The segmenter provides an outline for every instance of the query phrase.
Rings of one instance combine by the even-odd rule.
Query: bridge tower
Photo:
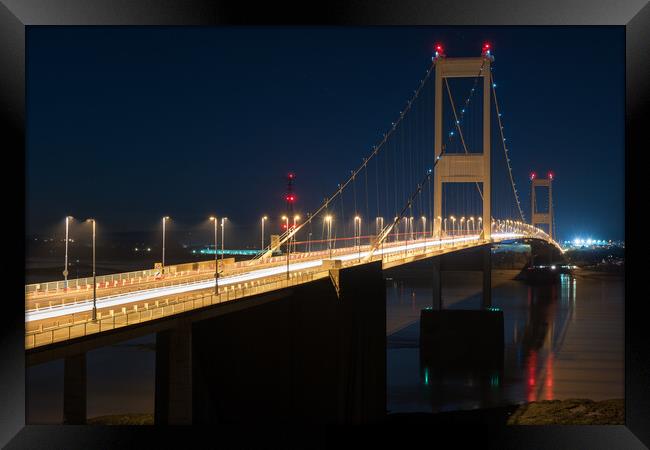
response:
[[[548,225],[548,234],[551,239],[553,239],[554,224],[552,194],[552,189],[553,173],[549,171],[547,178],[543,179],[537,177],[534,172],[530,174],[531,184],[531,225],[535,227],[541,224],[545,224]],[[540,213],[537,209],[536,192],[536,187],[539,186],[548,187],[548,212],[544,213]]]
[[[442,183],[482,183],[483,213],[481,238],[489,240],[491,236],[491,203],[490,124],[491,105],[490,68],[492,57],[484,52],[482,57],[446,58],[442,55],[437,59],[435,69],[434,155],[437,161],[434,173],[434,219],[442,216]],[[463,78],[474,78],[478,76],[483,78],[483,144],[482,153],[450,154],[442,154],[443,144],[442,128],[443,124],[443,84],[446,78],[458,77]],[[442,230],[441,220],[434,220],[434,236],[441,236]]]

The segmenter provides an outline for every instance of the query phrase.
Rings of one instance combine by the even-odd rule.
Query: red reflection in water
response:
[[[536,400],[536,392],[535,388],[536,384],[537,358],[537,351],[533,350],[529,355],[527,362],[528,382],[527,393],[528,401],[531,402]]]
[[[553,370],[553,365],[554,361],[553,360],[554,356],[553,353],[550,353],[547,359],[546,370],[546,384],[545,382],[546,387],[545,400],[553,400],[553,385],[554,381]]]

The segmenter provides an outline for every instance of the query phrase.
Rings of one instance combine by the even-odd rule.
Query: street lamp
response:
[[[354,217],[354,228],[355,246],[360,246],[361,223],[361,218],[358,215]]]
[[[459,231],[460,233],[458,234],[462,234],[463,228],[463,222],[465,221],[465,217],[463,217],[465,216],[461,217],[459,227]]]
[[[426,222],[427,218],[425,216],[421,216],[422,224],[422,228],[423,238],[426,238]]]
[[[262,250],[265,248],[264,243],[264,225],[266,220],[268,220],[268,218],[267,216],[263,216],[261,219],[261,248]]]
[[[92,246],[93,252],[92,261],[93,270],[92,268],[93,278],[93,303],[92,320],[95,321],[97,320],[96,295],[96,245],[95,247],[96,239],[96,222],[94,218],[90,218],[85,221],[92,223]]]
[[[361,238],[360,240],[361,234],[361,217],[359,216],[355,216],[354,221],[355,219],[355,231],[354,229],[355,236],[356,246],[357,244],[359,255],[359,260],[360,258],[360,244]]]
[[[214,238],[215,260],[215,295],[218,295],[218,269],[217,242],[218,230],[218,220],[216,216],[210,216],[209,220],[214,222]]]
[[[287,280],[289,280],[290,260],[290,252],[291,238],[288,238],[287,241],[286,245],[287,253],[287,270],[286,274]],[[290,232],[289,225],[289,218],[286,216],[282,216],[282,220],[285,220],[286,224],[287,235],[288,237]]]
[[[395,241],[399,241],[399,223],[397,215],[395,218],[394,216],[395,228]]]
[[[471,220],[472,224],[472,232],[476,233],[475,232],[475,227],[474,216],[470,217],[467,223],[468,225],[468,234],[469,232],[469,223]]]
[[[293,220],[293,224],[292,229],[295,230],[297,226],[297,222],[302,218],[298,215],[294,215]],[[294,245],[293,251],[296,252],[296,237],[295,233],[292,237],[293,243],[293,247]]]
[[[325,222],[327,223],[328,233],[328,243],[329,257],[331,260],[332,255],[331,238],[331,237],[332,216],[328,215],[326,216],[325,217]]]
[[[444,227],[443,227],[445,235],[447,234],[447,220],[449,219],[445,218],[444,219]]]
[[[376,217],[376,234],[379,235],[380,231],[383,230],[383,224],[384,218],[382,217]]]
[[[454,216],[450,216],[450,218],[452,221],[452,236],[455,236],[455,224],[456,218]]]
[[[410,239],[413,240],[414,240],[414,233],[413,222],[414,218],[412,215],[409,219],[408,224],[409,222],[410,235]]]
[[[64,275],[64,282],[66,291],[68,286],[67,280],[68,274],[68,254],[69,232],[69,221],[74,218],[71,216],[66,216],[65,221],[65,259],[63,275]]]
[[[162,219],[162,263],[163,271],[164,273],[165,261],[165,239],[166,221],[170,219],[169,216],[164,216]]]
[[[221,256],[222,264],[222,270],[223,272],[224,257],[224,253],[225,233],[225,221],[229,219],[227,217],[223,217],[221,221],[222,241],[222,252]]]

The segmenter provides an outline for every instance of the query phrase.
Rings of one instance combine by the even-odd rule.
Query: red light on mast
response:
[[[484,43],[482,49],[482,55],[485,56],[490,56],[491,46],[489,43]]]
[[[554,176],[552,172],[550,172],[548,173],[548,177],[551,181],[552,180]]]
[[[434,46],[434,48],[435,58],[440,57],[445,57],[444,50],[444,48],[441,43],[436,43]]]
[[[530,175],[530,180],[534,180],[536,177],[536,173],[534,172],[533,171]]]

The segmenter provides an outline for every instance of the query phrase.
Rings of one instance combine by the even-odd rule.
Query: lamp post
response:
[[[92,223],[92,257],[92,261],[93,287],[93,301],[92,320],[95,321],[97,320],[96,295],[96,245],[95,247],[96,239],[96,222],[94,218],[90,218],[86,221]]]
[[[218,220],[216,216],[210,216],[209,220],[214,222],[214,238],[215,260],[215,295],[218,295],[218,259],[217,250],[218,224]]]
[[[293,224],[292,229],[295,230],[297,226],[297,222],[302,218],[298,215],[294,215],[293,220]],[[296,235],[294,235],[295,236],[292,236],[293,244],[293,248],[294,254],[296,251]]]
[[[467,224],[468,228],[468,234],[469,232],[469,223],[471,220],[472,224],[472,232],[474,233],[476,232],[474,218],[473,216],[471,217],[470,217]]]
[[[383,230],[383,217],[376,217],[376,234],[379,235],[380,231]]]
[[[290,252],[291,238],[288,238],[287,241],[286,245],[287,253],[287,269],[286,276],[287,280],[289,280],[290,262]],[[287,235],[288,237],[290,232],[289,225],[289,218],[286,216],[282,216],[282,220],[285,220],[286,224]]]
[[[327,233],[328,239],[328,244],[329,256],[330,260],[332,256],[331,237],[331,231],[332,217],[333,216],[329,215],[325,217],[325,220],[327,224],[328,234]]]
[[[162,219],[162,262],[163,272],[164,274],[165,260],[165,237],[166,225],[166,221],[169,220],[169,216],[164,216]]]
[[[450,218],[452,221],[452,236],[455,236],[455,224],[456,218],[454,216],[450,216]]]
[[[225,233],[225,221],[229,219],[227,217],[223,217],[221,221],[222,241],[222,252],[221,256],[222,266],[222,270],[223,272],[224,257],[224,253]]]
[[[264,243],[264,226],[265,222],[268,218],[267,216],[263,216],[261,220],[261,250],[263,250],[265,248]]]
[[[74,218],[71,216],[66,216],[65,221],[65,258],[63,276],[64,274],[64,286],[67,291],[68,284],[67,280],[68,274],[68,254],[69,232],[69,221]]]
[[[446,236],[447,233],[447,220],[449,219],[445,218],[444,219],[444,232]]]
[[[465,216],[461,217],[459,227],[459,234],[462,234],[463,230],[463,222],[465,221],[465,217],[463,217]]]
[[[361,217],[356,215],[354,219],[355,223],[355,231],[354,229],[355,237],[355,243],[358,248],[358,256],[360,261],[360,247],[361,227]]]
[[[422,228],[423,238],[426,238],[426,218],[425,216],[421,216],[422,224]]]

